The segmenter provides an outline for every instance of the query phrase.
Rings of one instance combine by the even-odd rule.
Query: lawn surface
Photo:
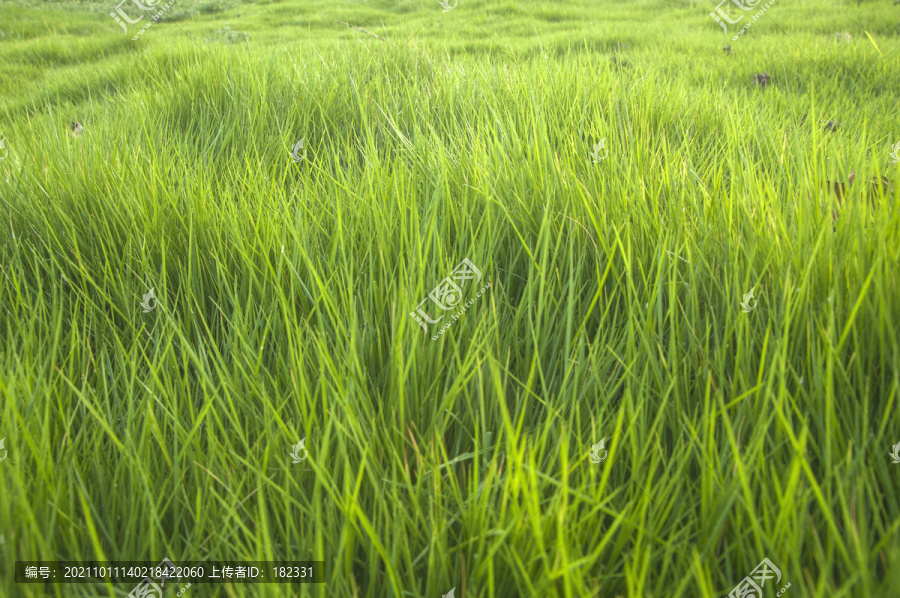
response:
[[[193,585],[182,596],[441,597],[454,588],[454,597],[724,597],[766,557],[781,573],[763,586],[763,597],[807,598],[895,597],[900,595],[900,466],[888,455],[900,440],[900,167],[890,153],[900,138],[900,8],[887,1],[778,0],[736,41],[716,24],[707,1],[597,1],[463,0],[447,12],[434,0],[179,0],[135,41],[112,19],[115,2],[18,0],[0,5],[0,490],[0,596],[126,596],[134,584],[31,585],[13,582],[16,560],[316,560],[325,562],[325,584]]]

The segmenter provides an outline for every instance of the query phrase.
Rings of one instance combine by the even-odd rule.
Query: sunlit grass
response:
[[[725,596],[766,556],[781,569],[785,596],[896,596],[900,590],[900,469],[887,454],[900,439],[898,418],[900,222],[895,187],[866,204],[863,185],[850,186],[836,221],[829,182],[899,176],[888,154],[900,135],[897,17],[881,4],[842,5],[825,15],[792,0],[779,1],[738,43],[724,38],[703,4],[472,2],[444,14],[437,2],[223,2],[222,11],[202,11],[188,19],[154,25],[135,43],[98,7],[0,8],[0,71],[17,85],[0,87],[0,132],[9,154],[0,164],[0,364],[0,432],[9,455],[0,465],[0,566],[0,595],[39,596],[42,586],[13,583],[14,560],[325,560],[327,582],[321,586],[193,585],[186,596],[441,596],[454,587],[456,596]],[[463,288],[463,303],[492,284],[436,342],[408,314],[466,257],[485,277]],[[125,596],[133,586],[50,585],[53,596]],[[226,26],[251,36],[233,43],[204,42]],[[302,437],[310,456],[293,465],[289,452]],[[604,437],[608,456],[594,465],[588,453]],[[159,305],[145,314],[139,303],[152,287]],[[307,157],[295,164],[290,150],[303,137]],[[751,287],[758,304],[746,314],[740,304]],[[609,154],[596,164],[590,154],[602,139]],[[763,70],[773,79],[765,90],[752,83]],[[837,44],[827,35],[846,31],[853,40]],[[386,40],[337,24],[340,19]]]

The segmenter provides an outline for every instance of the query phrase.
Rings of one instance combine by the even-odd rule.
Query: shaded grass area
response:
[[[898,396],[898,215],[896,191],[879,190],[871,207],[861,186],[850,187],[836,222],[828,182],[898,175],[888,156],[900,128],[896,29],[884,24],[885,7],[862,2],[804,21],[810,7],[790,2],[776,4],[782,29],[756,24],[727,57],[705,5],[685,3],[651,15],[643,5],[462,2],[451,14],[423,3],[253,3],[154,26],[135,44],[84,10],[0,8],[0,29],[35,31],[0,47],[2,71],[41,74],[0,94],[8,156],[0,164],[0,197],[5,223],[0,234],[1,434],[10,457],[0,464],[0,559],[299,559],[326,560],[325,586],[194,586],[192,596],[441,596],[456,586],[456,596],[723,596],[766,556],[780,568],[793,596],[894,596],[898,590],[898,471],[887,453],[900,439],[895,407]],[[492,286],[435,342],[408,315],[464,257],[480,268],[485,280],[462,289],[466,301],[488,280]],[[52,585],[53,595],[126,595],[132,587]],[[228,23],[252,36],[233,45],[202,42]],[[0,571],[1,594],[37,596],[41,587],[12,583],[11,569]],[[70,18],[97,29],[94,35],[49,35]],[[292,465],[288,452],[304,437],[309,459]],[[587,453],[604,438],[609,457],[593,465]],[[152,287],[160,303],[148,314],[138,304]],[[833,27],[855,36],[838,45],[823,36]],[[332,23],[339,19],[364,27],[390,43]],[[752,287],[759,302],[748,314],[739,305]],[[764,69],[774,83],[758,90],[751,78]],[[296,164],[289,153],[303,137],[307,156]],[[601,139],[610,153],[597,164],[590,153]],[[843,123],[834,134],[821,128],[830,118]],[[84,124],[80,137],[67,132],[71,120]]]

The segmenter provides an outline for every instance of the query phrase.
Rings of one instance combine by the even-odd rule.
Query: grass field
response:
[[[12,564],[27,560],[314,560],[326,563],[323,584],[181,584],[167,596],[440,597],[705,597],[726,597],[766,557],[781,573],[760,588],[763,598],[900,596],[900,467],[889,454],[900,439],[900,195],[896,143],[900,142],[900,8],[888,1],[778,0],[736,41],[710,17],[716,1],[462,0],[447,12],[434,0],[178,0],[136,40],[112,19],[117,2],[16,0],[0,4],[0,442],[0,596],[127,596],[135,583],[16,584]]]

